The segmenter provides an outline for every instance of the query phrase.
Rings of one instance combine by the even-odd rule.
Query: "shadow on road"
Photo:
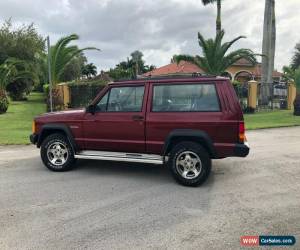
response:
[[[98,174],[104,177],[112,177],[125,179],[132,180],[136,179],[140,180],[144,180],[148,182],[165,183],[173,183],[177,185],[170,172],[167,165],[162,165],[144,164],[134,163],[114,162],[104,161],[82,160],[78,160],[77,165],[74,171],[82,173],[88,175],[93,175]],[[214,181],[214,175],[213,170],[209,178],[202,186],[205,187],[211,186]]]

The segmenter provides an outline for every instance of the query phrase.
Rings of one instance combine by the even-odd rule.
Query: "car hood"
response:
[[[51,112],[45,113],[35,118],[36,121],[49,122],[57,122],[70,120],[74,120],[81,119],[85,113],[85,109],[71,109],[71,110],[55,112]]]

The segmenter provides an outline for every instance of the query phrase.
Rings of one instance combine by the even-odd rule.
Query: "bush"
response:
[[[30,93],[30,91],[32,88],[32,80],[20,79],[8,84],[6,89],[8,92],[12,100],[17,101],[23,101],[28,99],[25,96]]]
[[[69,105],[70,108],[74,108],[85,107],[93,100],[102,89],[106,86],[107,82],[102,80],[97,80],[95,81],[87,81],[75,82],[69,83],[70,92],[71,102]]]
[[[7,97],[5,93],[5,92],[0,91],[0,114],[6,113],[8,108],[9,102]]]
[[[300,116],[300,94],[298,93],[295,99],[294,104],[294,115],[299,116]]]

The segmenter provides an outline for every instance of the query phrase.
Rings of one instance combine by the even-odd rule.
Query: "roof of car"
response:
[[[206,76],[179,76],[159,77],[151,77],[136,79],[130,79],[115,81],[109,84],[127,84],[138,83],[142,83],[149,82],[147,83],[154,82],[162,82],[160,83],[169,82],[202,82],[214,80],[228,80],[228,78],[222,77],[210,76],[204,75]]]

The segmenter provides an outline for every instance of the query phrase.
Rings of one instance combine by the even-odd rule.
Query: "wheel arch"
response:
[[[170,132],[170,134],[166,138],[163,150],[163,155],[166,156],[176,144],[177,144],[184,141],[190,141],[198,143],[204,147],[207,151],[209,154],[211,158],[217,158],[217,154],[215,148],[211,139],[207,133],[203,131],[199,130],[185,129],[177,129]]]
[[[46,124],[42,126],[41,131],[39,135],[37,143],[37,147],[40,147],[44,139],[48,136],[55,133],[60,133],[64,134],[67,138],[74,152],[78,151],[77,150],[77,146],[70,128],[67,125],[63,124],[56,123],[52,123],[50,124]]]

